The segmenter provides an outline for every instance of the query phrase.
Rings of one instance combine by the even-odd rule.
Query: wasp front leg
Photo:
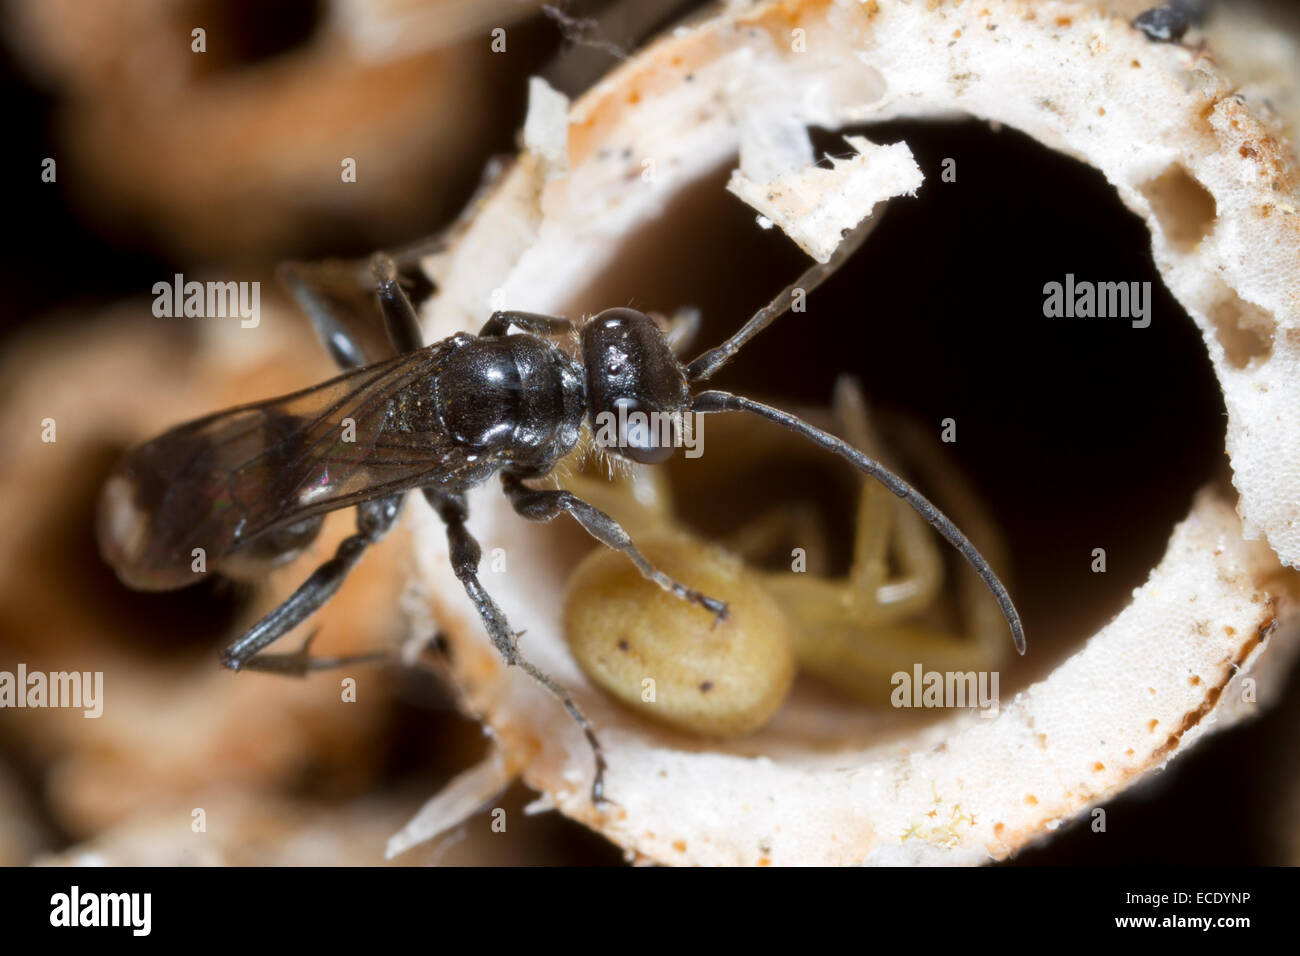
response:
[[[703,594],[660,571],[645,558],[626,531],[614,518],[568,491],[562,490],[538,490],[525,485],[520,475],[504,472],[502,476],[503,488],[516,512],[530,521],[547,522],[567,511],[590,535],[607,547],[628,557],[644,577],[683,600],[697,605],[713,613],[716,624],[727,617],[727,603]]]

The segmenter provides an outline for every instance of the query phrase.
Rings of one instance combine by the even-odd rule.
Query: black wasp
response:
[[[530,521],[547,521],[567,512],[601,543],[628,556],[648,579],[721,619],[727,606],[654,569],[616,520],[567,491],[531,487],[582,441],[585,429],[636,410],[678,420],[688,413],[748,412],[784,426],[853,464],[909,503],[974,567],[996,598],[1021,654],[1025,647],[1021,621],[1005,588],[979,552],[953,523],[910,485],[845,442],[787,413],[738,395],[690,389],[725,365],[747,341],[788,309],[798,289],[808,294],[847,258],[871,229],[869,220],[844,239],[830,261],[810,268],[724,343],[683,365],[670,348],[670,333],[648,315],[626,308],[607,309],[578,326],[563,318],[507,310],[493,313],[477,335],[461,333],[423,347],[415,310],[398,280],[398,260],[418,261],[419,247],[395,257],[377,253],[367,263],[287,264],[281,273],[344,373],[334,379],[288,396],[228,409],[179,426],[129,452],[105,484],[98,525],[101,552],[127,586],[166,591],[194,583],[193,557],[200,548],[210,569],[241,577],[294,557],[317,536],[326,512],[356,507],[356,530],[292,595],[223,651],[224,665],[297,674],[341,662],[293,654],[258,654],[311,615],[332,596],[366,549],[394,526],[406,492],[418,489],[446,525],[452,565],[506,664],[519,666],[558,697],[585,733],[596,760],[592,800],[602,800],[604,758],[592,728],[567,691],[521,656],[515,632],[479,580],[480,547],[468,530],[465,491],[497,473],[516,512]],[[339,288],[347,285],[377,293],[389,342],[366,346],[364,328],[339,307]],[[609,451],[637,463],[660,463],[673,451],[643,429],[628,428]]]

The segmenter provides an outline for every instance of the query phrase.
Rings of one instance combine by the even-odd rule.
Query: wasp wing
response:
[[[164,590],[196,582],[196,569],[217,569],[232,558],[265,548],[267,557],[290,550],[295,537],[311,540],[324,513],[426,484],[441,484],[485,465],[436,426],[432,410],[412,415],[409,404],[427,400],[427,391],[412,387],[435,373],[453,345],[442,343],[346,373],[321,385],[280,398],[230,409],[177,427],[128,453],[106,484],[99,517],[100,550],[126,584],[138,589]]]

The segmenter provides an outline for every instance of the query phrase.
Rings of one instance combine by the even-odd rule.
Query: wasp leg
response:
[[[355,261],[326,260],[319,262],[282,262],[277,269],[277,276],[310,320],[318,337],[335,363],[344,370],[361,367],[387,357],[386,343],[370,328],[374,319],[368,319],[366,305],[359,293],[363,284],[373,289]]]
[[[301,667],[290,668],[282,657],[278,663],[263,666],[257,663],[255,655],[311,616],[333,596],[367,547],[381,539],[394,524],[400,512],[404,495],[396,495],[363,503],[357,506],[357,532],[340,542],[334,556],[323,564],[285,601],[255,624],[240,638],[223,651],[221,661],[227,667],[235,671],[249,667],[301,675],[314,668],[303,654]]]
[[[481,556],[481,547],[466,527],[468,508],[463,494],[445,494],[424,488],[424,495],[446,526],[452,567],[478,612],[494,646],[509,666],[517,666],[559,699],[583,732],[594,755],[595,771],[591,791],[592,801],[597,804],[604,801],[604,777],[606,766],[602,748],[589,721],[565,689],[521,655],[518,645],[518,634],[512,630],[505,615],[480,583],[477,571]]]
[[[389,356],[385,348],[388,344],[405,342],[419,349],[421,341],[418,329],[409,324],[393,334],[393,317],[385,315],[391,342],[366,342],[379,336],[365,334],[372,323],[373,302],[368,296],[376,290],[371,279],[375,266],[373,258],[355,260],[328,260],[316,263],[285,262],[279,268],[279,277],[311,320],[318,335],[337,364],[346,369],[367,365]],[[485,197],[489,195],[513,163],[513,156],[493,156],[486,165],[478,187],[458,218],[441,231],[393,249],[385,258],[392,262],[396,274],[407,274],[416,269],[424,258],[442,251],[454,237],[465,229]],[[393,307],[404,316],[407,310],[399,304]],[[397,344],[399,353],[412,350]]]
[[[326,260],[312,263],[284,262],[278,268],[277,275],[311,321],[316,333],[337,365],[346,370],[367,365],[391,356],[418,350],[423,344],[417,314],[400,282],[398,258],[384,253],[377,253],[365,260]],[[373,320],[374,300],[371,295],[378,295],[386,335],[379,332]]]
[[[379,252],[371,256],[370,263],[375,285],[390,341],[399,354],[416,351],[423,347],[423,338],[416,311],[407,294],[398,281],[397,265],[389,255]]]
[[[345,667],[356,664],[375,663],[388,659],[390,655],[386,652],[377,652],[366,654],[326,657],[309,657],[309,649],[320,629],[314,629],[306,638],[298,651],[289,653],[261,653],[244,663],[242,669],[282,674],[290,676],[305,676],[307,672]]]
[[[612,517],[566,490],[538,490],[525,485],[519,475],[503,471],[502,482],[506,494],[518,514],[531,521],[546,522],[565,512],[573,516],[588,533],[610,549],[623,553],[634,563],[642,575],[679,598],[699,605],[715,614],[715,624],[727,616],[727,604],[688,587],[655,568],[642,554],[623,527]]]
[[[514,311],[497,311],[492,314],[479,332],[479,336],[497,336],[505,334],[512,326],[529,333],[541,336],[572,333],[576,328],[571,320],[537,313]]]

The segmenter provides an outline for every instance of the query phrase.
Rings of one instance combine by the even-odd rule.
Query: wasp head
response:
[[[679,443],[684,415],[691,401],[684,368],[674,355],[661,328],[648,315],[625,307],[602,311],[587,322],[581,330],[582,357],[586,372],[588,414],[598,445],[635,462],[652,465],[667,460]]]

